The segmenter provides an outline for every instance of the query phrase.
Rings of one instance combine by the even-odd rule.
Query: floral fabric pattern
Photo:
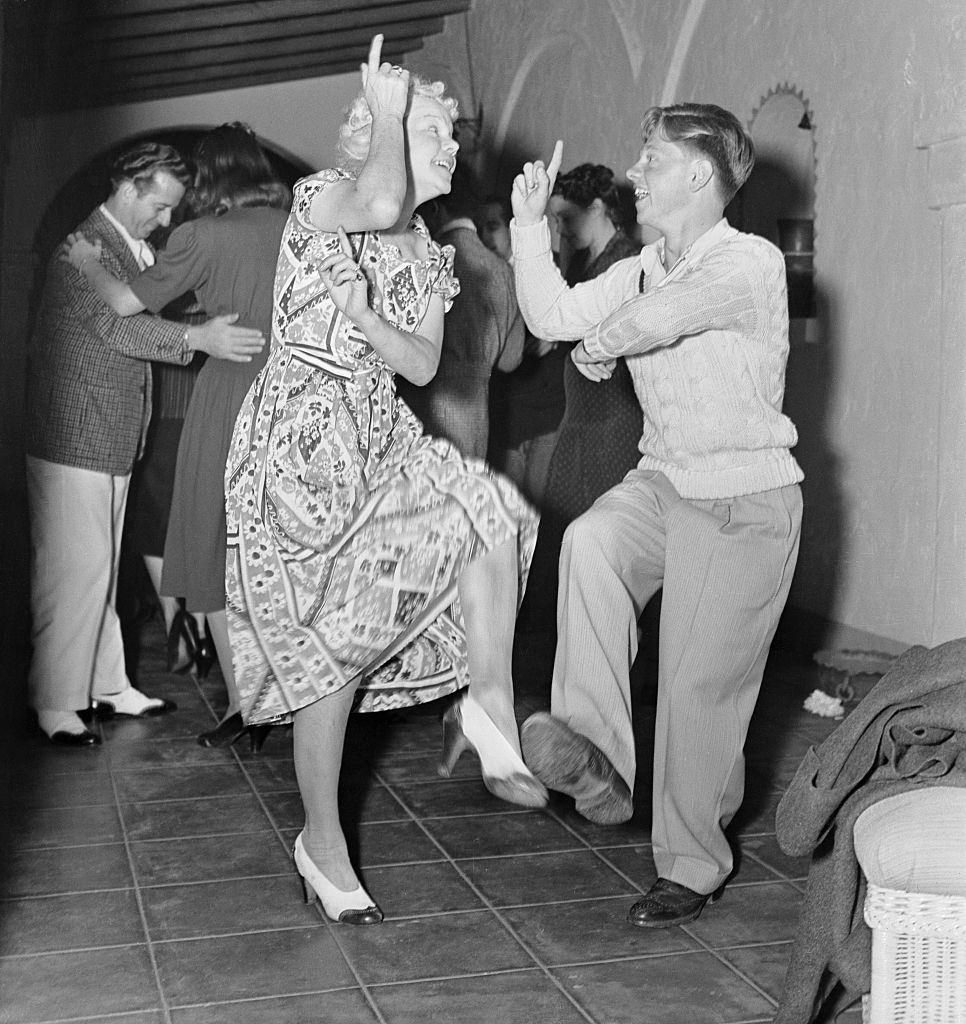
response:
[[[426,436],[414,414],[396,395],[393,372],[331,300],[317,269],[322,256],[338,248],[338,236],[312,228],[308,215],[315,195],[347,172],[327,170],[298,182],[276,272],[271,356],[249,393],[237,419],[226,471],[228,546],[226,568],[227,614],[243,716],[249,722],[277,720],[361,677],[357,709],[370,712],[432,700],[467,685],[466,646],[457,592],[458,577],[468,564],[515,537],[522,596],[536,535],[537,517],[509,482],[491,472],[482,461],[465,458],[448,442]],[[355,259],[373,272],[383,317],[405,332],[417,331],[434,293],[440,295],[447,310],[460,290],[452,272],[453,251],[433,244],[420,218],[412,227],[427,239],[428,258],[412,262],[373,232],[350,236]]]

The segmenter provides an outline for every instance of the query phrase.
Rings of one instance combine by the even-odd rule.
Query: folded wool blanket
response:
[[[816,1024],[833,1020],[870,988],[871,933],[863,918],[865,882],[855,856],[852,828],[861,812],[881,799],[922,786],[966,786],[966,637],[932,648],[909,648],[844,721],[818,748],[810,747],[778,807],[776,825],[778,844],[789,855],[813,854],[802,915],[774,1024]]]

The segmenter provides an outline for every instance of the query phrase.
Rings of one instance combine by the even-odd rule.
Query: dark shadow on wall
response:
[[[815,317],[790,319],[790,343],[783,410],[797,427],[799,442],[793,452],[804,473],[802,539],[793,589],[775,642],[790,652],[807,657],[826,645],[835,610],[834,599],[838,588],[845,529],[840,459],[829,439],[828,421],[836,387],[837,331],[838,316],[835,296],[829,288],[815,284],[812,291]],[[757,160],[752,176],[725,211],[731,225],[779,244],[778,220],[811,208],[812,197],[806,194],[798,175],[776,155]],[[815,251],[821,257],[821,223],[815,223]]]

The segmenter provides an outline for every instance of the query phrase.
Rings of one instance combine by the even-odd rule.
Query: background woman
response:
[[[282,244],[276,286],[272,355],[239,414],[227,472],[229,544],[228,611],[244,716],[249,723],[267,722],[294,713],[294,760],[306,818],[293,852],[309,901],[319,895],[328,917],[360,925],[379,922],[381,912],[360,884],[349,859],[338,813],[337,794],[347,716],[354,703],[366,711],[413,705],[470,687],[446,715],[442,774],[448,774],[464,746],[476,748],[488,789],[521,806],[542,806],[547,794],[522,763],[512,698],[511,659],[513,624],[535,537],[535,516],[509,482],[490,474],[482,461],[463,458],[451,443],[425,436],[415,415],[395,396],[395,372],[418,384],[432,379],[439,358],[444,310],[459,290],[452,273],[452,254],[433,243],[414,208],[449,191],[458,146],[452,137],[455,102],[444,96],[442,83],[411,82],[407,72],[379,61],[381,37],[376,36],[363,72],[364,92],[351,107],[342,130],[342,148],[353,168],[322,171],[299,182]]]
[[[567,357],[563,369],[565,407],[547,472],[538,542],[534,558],[526,609],[528,627],[547,630],[554,629],[557,587],[557,561],[563,534],[568,524],[588,509],[599,496],[619,482],[639,461],[638,445],[643,429],[642,414],[625,361],[619,358],[611,378],[597,382],[587,380]],[[549,205],[560,236],[562,260],[566,259],[565,279],[570,286],[597,277],[617,261],[640,252],[640,246],[623,232],[620,197],[611,168],[585,163],[558,177]],[[560,345],[569,356],[570,346]]]
[[[239,324],[258,327],[267,339],[271,334],[272,290],[279,248],[290,199],[289,191],[277,178],[250,127],[233,122],[210,131],[195,147],[196,180],[189,199],[195,217],[174,230],[156,264],[125,287],[90,258],[90,247],[75,243],[71,258],[119,313],[127,316],[147,308],[155,312],[189,290],[205,310],[239,314]],[[162,593],[184,597],[187,610],[206,614],[229,696],[227,715],[215,729],[198,737],[203,746],[231,743],[247,730],[241,719],[225,615],[225,553],[226,549],[224,475],[228,448],[237,413],[250,386],[267,359],[268,346],[247,364],[208,359],[198,376],[181,437],[164,557]],[[249,735],[254,749],[259,745],[265,730]]]

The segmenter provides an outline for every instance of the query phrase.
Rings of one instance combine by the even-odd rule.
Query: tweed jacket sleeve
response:
[[[122,318],[104,304],[79,273],[55,256],[50,261],[35,328],[28,351],[26,429],[26,448],[29,455],[67,465],[120,476],[129,473],[136,459],[150,415],[151,375],[149,360],[185,364],[193,354],[185,347],[183,326],[144,314]],[[104,215],[96,210],[78,227],[89,240],[102,242],[102,263],[115,275],[126,282],[140,271],[133,254]]]

